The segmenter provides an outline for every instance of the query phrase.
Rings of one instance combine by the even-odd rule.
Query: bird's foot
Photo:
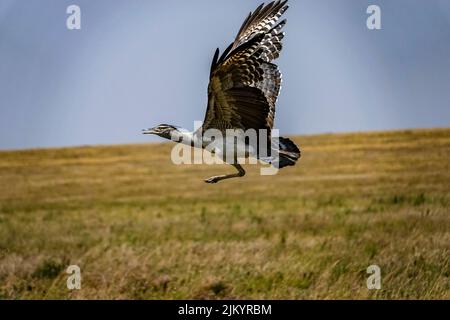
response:
[[[217,176],[213,177],[203,180],[207,183],[210,184],[215,184],[219,182],[220,181],[220,177],[215,177]]]

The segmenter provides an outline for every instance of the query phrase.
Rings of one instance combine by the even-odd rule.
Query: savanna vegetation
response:
[[[301,136],[293,139],[302,147],[303,157],[296,167],[284,169],[276,176],[259,176],[259,168],[249,167],[247,176],[213,185],[204,184],[203,178],[235,170],[227,166],[174,166],[170,159],[171,144],[106,146],[0,152],[0,299],[209,299],[230,298],[273,299],[333,299],[337,298],[410,299],[450,299],[450,129],[387,132]],[[81,290],[68,290],[66,268],[70,265],[80,265],[82,275]],[[367,270],[371,264],[381,267],[381,290],[367,290]]]

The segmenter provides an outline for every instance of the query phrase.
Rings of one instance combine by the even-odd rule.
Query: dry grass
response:
[[[141,145],[0,152],[0,297],[10,299],[69,298],[73,299],[124,298],[150,299],[203,298],[314,299],[355,298],[427,298],[450,299],[450,129],[437,129],[379,133],[306,136],[294,139],[302,146],[304,157],[297,167],[284,169],[276,177],[262,177],[254,167],[245,178],[214,185],[206,185],[202,179],[211,175],[233,170],[227,167],[193,166],[173,166],[170,160],[171,145]],[[82,272],[82,290],[70,292],[66,287],[66,267],[71,264],[80,265]],[[366,268],[374,263],[382,269],[382,290],[368,290]]]

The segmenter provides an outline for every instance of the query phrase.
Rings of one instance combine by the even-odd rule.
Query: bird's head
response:
[[[157,135],[163,138],[167,139],[172,140],[174,136],[175,135],[179,132],[178,127],[172,125],[162,124],[161,125],[145,130],[143,130],[143,134],[150,134]]]

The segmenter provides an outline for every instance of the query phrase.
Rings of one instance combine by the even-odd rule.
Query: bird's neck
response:
[[[172,140],[175,142],[190,146],[199,146],[201,149],[202,145],[201,136],[195,133],[197,132],[192,132],[186,129],[180,128],[173,132],[172,133]]]

